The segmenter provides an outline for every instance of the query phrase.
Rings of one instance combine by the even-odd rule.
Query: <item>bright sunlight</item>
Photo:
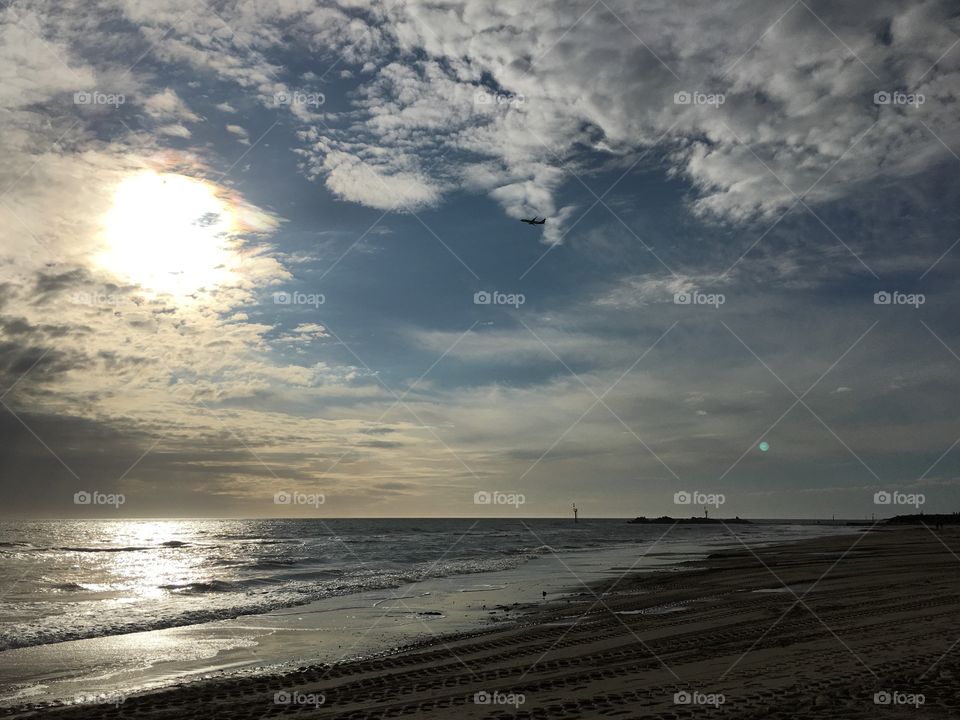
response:
[[[104,237],[107,248],[96,258],[101,266],[118,276],[141,286],[143,291],[184,297],[203,289],[209,290],[227,281],[240,261],[231,235],[236,229],[236,218],[230,203],[219,196],[215,186],[209,182],[177,174],[145,171],[123,180],[116,189],[113,206],[104,219]]]

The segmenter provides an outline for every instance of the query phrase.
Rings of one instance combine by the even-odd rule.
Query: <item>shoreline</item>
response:
[[[564,550],[556,555],[543,553],[512,569],[431,578],[395,587],[334,596],[268,612],[195,624],[14,649],[0,653],[0,675],[24,688],[19,697],[5,696],[0,711],[28,707],[32,701],[44,709],[75,705],[75,698],[88,695],[129,696],[162,690],[175,684],[199,682],[224,676],[243,677],[277,674],[301,666],[365,660],[428,644],[438,636],[448,638],[509,626],[539,611],[547,601],[542,592],[554,603],[579,589],[564,568],[573,567],[582,576],[611,575],[637,558],[637,547],[616,545],[608,548]],[[119,652],[135,664],[142,647],[156,649],[150,665],[137,674],[117,670],[95,666],[77,676],[43,677],[40,687],[31,687],[32,669],[63,664],[61,657],[69,657],[79,666],[104,655],[116,656]],[[637,571],[649,572],[676,565],[691,557],[705,557],[710,551],[709,545],[682,543],[649,554]],[[192,648],[193,657],[181,658],[177,649]]]
[[[43,644],[0,652],[0,677],[4,677],[0,708],[52,708],[83,704],[88,697],[128,697],[204,680],[276,674],[307,666],[365,659],[420,646],[423,642],[527,621],[550,602],[575,600],[582,591],[581,579],[591,584],[630,570],[641,573],[675,569],[688,559],[704,558],[717,548],[736,545],[735,537],[723,531],[686,528],[683,524],[672,530],[630,532],[631,540],[598,547],[566,545],[563,537],[554,537],[555,551],[545,544],[530,552],[525,562],[508,569],[430,577],[398,586],[333,596],[257,614],[242,614],[206,622]],[[757,546],[827,532],[849,532],[842,528],[770,524],[737,533]]]
[[[639,706],[648,714],[674,713],[683,718],[690,710],[674,703],[676,693],[688,693],[694,702],[722,699],[726,710],[736,709],[738,717],[875,717],[874,693],[917,700],[955,714],[960,704],[949,687],[960,668],[960,653],[948,652],[956,639],[952,623],[960,603],[960,529],[888,527],[842,535],[830,535],[761,547],[717,550],[704,559],[682,563],[679,572],[634,573],[596,583],[547,606],[539,605],[513,625],[441,636],[349,663],[309,665],[283,674],[224,677],[129,697],[122,706],[79,706],[43,709],[39,714],[58,718],[147,717],[270,716],[296,711],[298,717],[449,717],[450,711],[465,717],[489,717],[494,710],[520,717],[603,717]],[[496,707],[474,702],[476,693],[486,693]],[[13,717],[37,717],[38,712],[20,712]]]

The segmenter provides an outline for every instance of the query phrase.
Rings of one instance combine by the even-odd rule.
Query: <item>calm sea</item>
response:
[[[0,650],[192,624],[306,604],[317,599],[403,585],[428,578],[512,569],[551,551],[568,553],[621,546],[649,547],[667,527],[631,525],[622,520],[565,520],[376,519],[340,520],[284,519],[280,520],[101,520],[0,522]],[[658,555],[682,544],[685,550],[732,542],[729,532],[721,526],[677,526],[657,544]],[[755,543],[823,533],[821,525],[765,524],[735,527],[737,533]]]

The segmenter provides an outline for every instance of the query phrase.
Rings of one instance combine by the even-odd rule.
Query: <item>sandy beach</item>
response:
[[[627,575],[525,614],[516,625],[435,640],[396,654],[332,666],[307,667],[284,675],[213,680],[128,698],[121,704],[93,704],[56,710],[5,712],[15,717],[98,718],[253,718],[286,716],[356,718],[622,718],[645,717],[682,718],[721,713],[742,718],[846,718],[909,717],[920,709],[928,717],[955,717],[960,707],[955,678],[960,669],[956,620],[960,606],[960,529],[888,528],[753,549],[724,551],[684,566],[682,571]]]

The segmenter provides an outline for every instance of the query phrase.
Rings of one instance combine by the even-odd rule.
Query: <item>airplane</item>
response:
[[[539,218],[535,215],[533,219],[521,219],[521,221],[530,225],[541,225],[545,224],[546,218],[537,219]]]

